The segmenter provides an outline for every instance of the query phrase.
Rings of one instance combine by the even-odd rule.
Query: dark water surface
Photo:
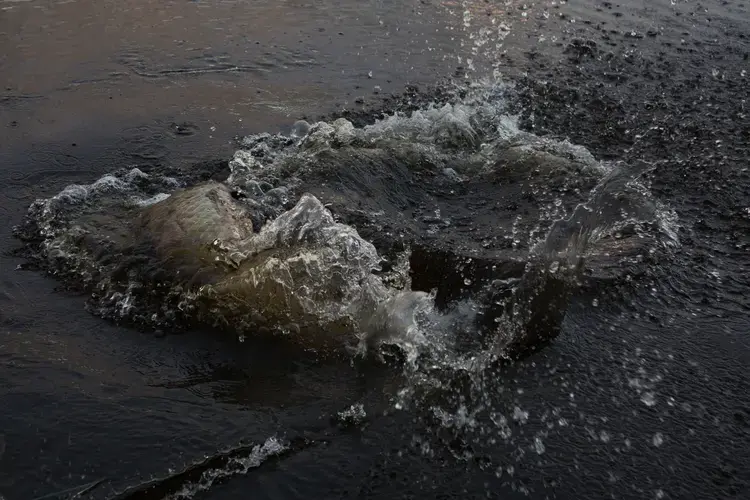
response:
[[[196,478],[182,476],[153,490],[128,490],[156,478],[168,477],[224,450],[267,443],[274,436],[290,445],[281,457],[247,462],[248,474],[235,474],[190,497],[203,498],[747,498],[750,494],[750,318],[750,132],[749,103],[750,5],[741,2],[645,1],[501,2],[322,1],[70,2],[0,0],[0,201],[0,328],[0,499],[69,498],[89,485],[83,497],[163,498]],[[316,359],[278,344],[248,339],[242,344],[209,331],[163,336],[116,326],[84,311],[85,298],[34,272],[18,270],[11,230],[35,198],[52,195],[70,183],[87,183],[122,166],[186,166],[198,161],[232,156],[234,135],[286,129],[298,118],[378,106],[378,98],[408,85],[487,76],[494,71],[517,82],[522,125],[537,133],[569,138],[603,159],[655,161],[658,166],[649,178],[652,191],[678,213],[680,255],[642,282],[577,296],[567,312],[562,335],[544,350],[519,363],[498,369],[482,394],[455,392],[442,402],[397,410],[393,398],[403,386],[399,369],[374,363]],[[358,402],[368,413],[363,425],[343,426],[332,417]],[[448,421],[434,409],[456,408]],[[264,457],[245,449],[237,457]]]

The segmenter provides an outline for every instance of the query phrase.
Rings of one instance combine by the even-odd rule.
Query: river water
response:
[[[644,1],[439,1],[116,2],[5,0],[0,11],[0,213],[5,221],[0,230],[0,498],[438,498],[745,498],[750,492],[750,379],[749,375],[750,121],[747,114],[750,31],[750,8],[742,2]],[[91,290],[71,286],[60,267],[57,279],[29,267],[14,233],[34,199],[51,197],[70,184],[89,185],[108,173],[131,168],[188,178],[191,171],[214,171],[240,149],[268,140],[261,132],[290,134],[295,120],[346,117],[360,128],[399,109],[407,113],[452,101],[449,136],[432,125],[427,140],[403,121],[366,132],[376,143],[396,129],[400,151],[462,137],[463,106],[490,107],[492,127],[514,116],[521,131],[582,146],[596,161],[652,164],[637,186],[658,203],[672,242],[634,267],[617,264],[597,274],[557,309],[564,315],[556,339],[514,363],[475,363],[487,351],[469,348],[415,362],[318,355],[273,338],[228,335],[204,324],[174,335],[152,325],[135,329],[92,307]],[[404,231],[454,250],[475,240],[484,253],[471,255],[478,261],[525,250],[526,237],[569,215],[598,181],[568,176],[562,186],[519,193],[467,180],[457,195],[435,194],[444,184],[408,184],[407,197],[425,187],[443,212],[430,219],[414,208],[405,222],[377,196],[352,213],[335,195],[350,189],[347,179],[300,176],[306,187],[380,249],[381,234]],[[463,176],[473,160],[464,141],[423,153],[427,163],[451,165]],[[427,269],[413,283],[451,297],[451,273],[438,280]],[[347,150],[359,163],[370,165],[367,151]],[[508,249],[484,242],[508,234]],[[531,215],[528,233],[516,243],[516,233]],[[494,145],[474,119],[472,132]],[[337,166],[335,154],[320,161],[322,167]],[[381,165],[401,164],[402,155]]]

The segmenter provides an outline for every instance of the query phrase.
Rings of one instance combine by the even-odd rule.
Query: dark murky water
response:
[[[0,261],[0,495],[7,499],[68,498],[82,490],[87,498],[165,498],[185,487],[195,498],[389,498],[396,497],[601,498],[745,498],[750,490],[747,468],[750,433],[748,302],[750,231],[750,120],[747,115],[750,30],[748,5],[738,2],[386,2],[49,2],[0,2],[0,181],[3,254]],[[648,279],[625,286],[603,286],[575,296],[558,339],[526,360],[472,375],[444,372],[437,390],[401,406],[404,375],[399,367],[316,358],[290,349],[284,343],[248,338],[243,344],[209,330],[163,336],[116,326],[84,311],[85,297],[38,273],[15,270],[22,260],[7,253],[20,245],[10,234],[34,198],[53,195],[70,183],[86,184],[120,167],[138,165],[146,169],[232,156],[234,135],[288,129],[295,119],[350,110],[378,109],[378,99],[407,85],[489,75],[493,71],[517,82],[517,109],[527,130],[569,139],[604,160],[650,160],[658,166],[647,178],[652,192],[677,212],[681,247],[674,260],[655,266]],[[264,448],[234,450],[236,472],[196,493],[202,466],[183,476],[177,473],[212,456],[205,470],[228,470],[218,452],[266,443]],[[347,427],[336,414],[360,403],[368,416]],[[153,478],[177,478],[133,491]]]

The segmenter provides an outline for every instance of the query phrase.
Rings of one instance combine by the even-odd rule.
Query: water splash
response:
[[[446,102],[434,103],[408,114],[392,113],[361,128],[344,119],[316,123],[296,122],[290,135],[260,134],[246,137],[230,162],[228,180],[188,186],[182,181],[134,170],[117,172],[86,186],[70,186],[52,198],[35,202],[17,234],[28,243],[31,259],[59,277],[92,292],[91,309],[99,315],[155,328],[206,324],[245,336],[267,332],[287,336],[315,349],[347,345],[360,354],[377,351],[382,344],[399,344],[415,373],[430,365],[457,370],[475,370],[500,358],[519,356],[538,348],[556,336],[568,302],[586,265],[594,276],[613,278],[628,265],[640,266],[646,256],[674,241],[674,219],[650,194],[641,178],[649,167],[641,162],[632,166],[599,163],[584,147],[522,131],[509,111],[513,86],[476,84]]]

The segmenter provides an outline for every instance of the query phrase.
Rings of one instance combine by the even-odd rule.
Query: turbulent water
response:
[[[91,293],[90,310],[103,316],[155,328],[205,324],[243,336],[276,333],[308,347],[359,345],[359,350],[383,342],[416,348],[447,350],[446,342],[491,344],[497,355],[509,357],[534,349],[557,334],[569,297],[583,281],[633,279],[677,245],[675,216],[655,199],[639,178],[652,166],[597,162],[584,147],[523,132],[506,110],[511,89],[476,87],[455,102],[432,103],[407,115],[393,114],[359,129],[343,117],[332,122],[296,122],[291,136],[262,134],[243,138],[243,146],[229,163],[230,174],[224,182],[210,181],[192,185],[187,180],[134,170],[111,173],[89,185],[71,185],[52,198],[35,201],[17,235],[29,243],[30,257],[47,271]]]
[[[0,399],[15,409],[0,418],[9,429],[0,434],[0,467],[50,482],[39,486],[0,474],[0,494],[139,499],[334,497],[341,498],[445,497],[552,498],[745,498],[750,480],[745,469],[750,418],[747,344],[750,155],[747,111],[747,7],[737,4],[566,2],[463,2],[415,3],[414,16],[437,9],[456,21],[417,36],[385,15],[372,25],[421,44],[454,67],[453,81],[399,95],[356,99],[317,119],[295,115],[278,133],[262,122],[234,143],[237,151],[218,161],[173,166],[164,161],[115,161],[69,176],[14,217],[14,254],[23,269],[45,273],[61,286],[44,307],[23,296],[31,315],[0,312],[7,335],[0,342],[12,382],[1,386]],[[381,49],[377,69],[396,59],[386,44],[357,48],[356,67],[377,96],[382,92],[372,59],[358,57]],[[247,52],[229,53],[187,75],[250,71]],[[332,58],[319,73],[332,82],[349,64]],[[158,79],[183,72],[148,70],[130,55],[138,74]],[[27,318],[53,315],[61,326],[49,332]],[[173,39],[192,14],[189,8],[166,31]],[[289,71],[307,83],[306,62],[297,58]],[[68,312],[84,303],[90,316],[67,319]],[[387,73],[390,78],[409,65],[405,58]],[[375,1],[378,14],[401,10]],[[10,311],[19,302],[0,289]],[[172,124],[191,138],[196,127]],[[325,21],[328,11],[307,6]],[[362,86],[341,78],[357,94]],[[27,389],[10,387],[29,378]]]

